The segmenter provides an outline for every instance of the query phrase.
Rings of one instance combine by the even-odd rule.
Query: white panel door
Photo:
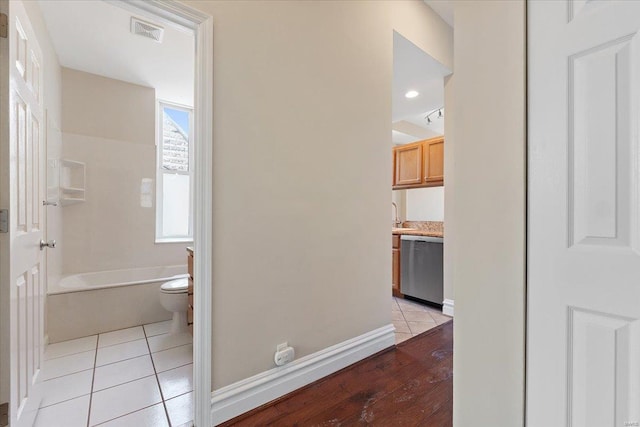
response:
[[[43,175],[41,171],[41,161],[43,157],[42,130],[43,121],[42,92],[42,54],[21,1],[10,0],[9,5],[9,49],[10,99],[9,111],[10,145],[9,151],[10,213],[9,239],[10,243],[10,361],[11,369],[10,422],[12,427],[31,426],[40,402],[35,382],[42,362],[43,346],[43,319],[45,294],[43,276],[43,256],[39,245],[42,238],[43,190]]]
[[[639,138],[640,108],[640,1],[534,0],[528,4],[529,176],[527,386],[527,427],[613,427],[640,426],[640,153]]]

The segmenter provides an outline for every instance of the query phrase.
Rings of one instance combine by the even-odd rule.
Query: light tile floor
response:
[[[443,314],[439,309],[413,301],[407,299],[392,297],[392,320],[396,330],[395,334],[396,340],[396,344],[400,343],[421,333],[425,332],[434,327],[444,323],[452,319],[452,318]]]
[[[170,320],[72,340],[49,345],[45,350],[43,367],[38,385],[42,393],[42,399],[34,427],[86,427],[90,426],[127,427],[170,427],[189,425],[193,417],[192,338],[190,333],[168,335]]]

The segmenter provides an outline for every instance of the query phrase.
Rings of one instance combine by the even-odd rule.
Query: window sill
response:
[[[155,244],[172,243],[193,243],[193,238],[156,238],[155,243]]]

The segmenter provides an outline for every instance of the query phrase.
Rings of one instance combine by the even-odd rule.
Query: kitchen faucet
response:
[[[393,223],[394,227],[398,228],[401,227],[402,223],[399,219],[398,216],[398,208],[396,203],[394,202],[392,202],[392,204],[395,209],[395,219]]]

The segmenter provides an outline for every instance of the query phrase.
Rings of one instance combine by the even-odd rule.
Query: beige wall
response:
[[[278,343],[287,341],[296,348],[296,357],[301,357],[390,323],[389,207],[392,56],[392,29],[396,29],[449,67],[452,62],[452,30],[420,0],[401,2],[288,2],[186,1],[192,6],[214,16],[214,216],[213,293],[213,385],[216,389],[273,367],[273,353]],[[412,14],[419,13],[426,20],[416,19]]]
[[[431,187],[429,188],[423,188],[406,190],[406,219],[410,221],[444,221],[444,187]]]
[[[63,67],[62,72],[62,129],[64,133],[93,136],[114,140],[127,141],[137,144],[153,145],[155,141],[155,89],[133,84]]]
[[[453,217],[455,221],[454,251],[455,277],[454,369],[454,426],[505,426],[514,427],[523,425],[524,409],[524,322],[525,296],[525,64],[525,2],[512,0],[488,2],[455,2],[455,124]]]
[[[193,1],[187,3],[214,16],[214,217],[213,290],[213,380],[215,389],[274,367],[273,356],[276,344],[286,341],[295,347],[297,359],[390,323],[389,205],[391,110],[392,35],[388,2],[238,2],[234,1],[206,2]]]
[[[454,292],[454,276],[453,251],[456,232],[454,200],[455,188],[455,178],[456,178],[454,157],[455,137],[455,73],[444,78],[445,91],[445,132],[444,169],[445,183],[444,190],[444,220],[445,226],[443,256],[444,256],[443,277],[443,295],[444,299],[454,301],[455,297]]]
[[[155,244],[155,208],[140,207],[140,185],[143,178],[155,179],[155,113],[156,109],[155,90],[67,68],[62,68],[62,111],[63,157],[86,163],[86,202],[63,207],[63,236],[60,248],[63,255],[63,272],[70,273],[168,265],[186,264],[185,243]]]
[[[454,58],[453,47],[454,41],[452,28],[437,14],[421,0],[393,0],[391,4],[390,13],[393,29],[433,58],[450,69],[454,70]]]
[[[214,234],[213,374],[216,388],[272,367],[273,346],[288,339],[301,356],[389,323],[388,301],[390,274],[388,259],[388,174],[390,158],[391,26],[389,19],[395,6],[380,2],[255,3],[190,1],[191,5],[212,14],[215,20],[214,71]],[[461,261],[456,276],[455,425],[521,425],[523,412],[524,150],[524,3],[517,1],[456,5],[456,121],[466,125],[456,127],[453,216],[456,225],[455,258]],[[480,115],[490,98],[503,114]],[[435,28],[407,16],[406,21],[427,33]],[[430,52],[448,67],[454,61]],[[451,39],[432,37],[434,46]],[[393,13],[394,21],[401,27],[400,13]],[[482,203],[499,196],[500,204]]]

